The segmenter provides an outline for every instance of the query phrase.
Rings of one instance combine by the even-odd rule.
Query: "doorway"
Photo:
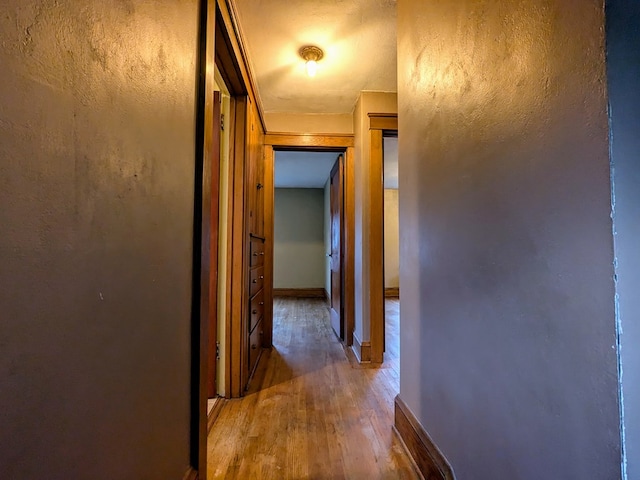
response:
[[[341,171],[342,164],[337,162],[338,154],[334,152],[325,152],[310,150],[275,151],[274,162],[274,256],[273,277],[274,297],[321,298],[329,305],[340,305],[340,298],[336,299],[332,290],[330,216],[331,172]],[[341,316],[338,310],[338,324]],[[341,290],[336,293],[341,296]]]
[[[399,225],[398,157],[397,135],[383,135],[383,185],[384,189],[383,204],[383,256],[384,278],[384,337],[385,341],[384,356],[384,363],[390,363],[392,368],[399,370],[400,345],[399,341],[400,325],[399,257],[400,253],[399,244],[400,233]]]
[[[352,135],[320,135],[275,133],[265,135],[265,167],[272,175],[272,182],[265,192],[266,217],[265,232],[266,239],[275,239],[275,171],[275,157],[284,158],[291,152],[329,153],[327,162],[329,170],[335,165],[338,154],[342,153],[343,171],[343,223],[342,284],[341,288],[342,294],[340,307],[342,311],[342,340],[346,346],[351,346],[353,342],[354,314],[354,240],[355,224],[354,201],[354,178],[353,151],[354,139]],[[326,193],[323,198],[325,202],[324,213],[324,282],[321,295],[330,300],[331,257],[330,242],[330,203],[328,173],[323,188]],[[266,269],[267,290],[275,294],[282,294],[275,282],[276,265],[270,263]],[[274,243],[268,241],[267,250],[272,251],[271,258],[276,258]]]
[[[370,220],[368,233],[370,237],[369,254],[370,279],[369,286],[369,298],[371,353],[371,363],[383,363],[384,357],[386,336],[385,319],[385,279],[384,256],[384,199],[385,195],[384,180],[384,173],[385,139],[391,139],[398,136],[397,115],[393,114],[369,114],[370,167],[369,172],[370,195],[369,200],[372,214]],[[387,148],[393,144],[393,140],[387,140]]]

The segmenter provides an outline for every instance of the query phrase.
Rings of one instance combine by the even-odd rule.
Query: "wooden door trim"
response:
[[[344,277],[345,285],[345,295],[343,308],[345,316],[345,344],[352,347],[354,340],[355,318],[355,182],[354,147],[348,147],[345,152],[344,196],[345,242],[345,251],[343,257],[345,264],[345,273]]]
[[[193,268],[192,276],[191,351],[190,406],[190,437],[188,477],[199,476],[201,480],[206,480],[207,454],[207,374],[209,319],[208,315],[209,299],[208,281],[203,284],[202,277],[204,272],[203,263],[206,259],[203,250],[203,215],[207,199],[204,191],[205,167],[208,158],[210,162],[213,146],[213,102],[214,80],[213,63],[215,43],[215,0],[201,0],[198,5],[198,29],[196,97],[196,123],[194,181]]]
[[[329,176],[330,210],[331,263],[330,272],[330,302],[329,300],[331,323],[334,331],[342,341],[346,339],[346,321],[343,302],[345,297],[344,292],[345,273],[344,262],[345,238],[344,189],[345,152],[338,155],[338,156]],[[334,209],[336,206],[335,202],[337,202],[337,209],[339,220],[339,244],[338,251],[340,292],[339,305],[339,311],[335,313],[339,314],[339,331],[335,332],[334,315],[335,310],[333,307],[334,302],[333,295],[334,290],[333,275],[335,258],[333,258],[334,250]],[[334,191],[334,176],[338,184],[338,198],[335,198]]]
[[[227,395],[233,398],[241,396],[244,388],[243,381],[243,373],[246,368],[245,351],[246,351],[244,321],[247,276],[245,259],[246,247],[245,235],[246,229],[246,206],[245,199],[246,171],[245,164],[247,152],[246,138],[247,138],[246,126],[249,105],[247,97],[237,97],[235,101],[234,130],[234,154],[230,160],[233,166],[232,178],[233,182],[232,199],[233,207],[231,219],[232,226],[231,247],[231,262],[228,269],[231,275],[228,287],[231,291],[231,302],[227,305],[230,313],[228,327],[231,342],[226,346],[229,352],[230,368],[230,387]]]
[[[383,363],[384,353],[384,196],[383,171],[384,167],[383,154],[383,137],[385,133],[397,132],[397,114],[374,114],[369,114],[369,133],[370,151],[368,180],[369,184],[369,200],[370,216],[369,231],[364,233],[369,236],[368,260],[370,269],[369,276],[369,304],[371,359],[371,363]]]
[[[266,307],[264,311],[263,322],[264,333],[263,340],[263,347],[270,348],[273,343],[273,302],[274,292],[273,283],[274,239],[274,220],[273,216],[274,208],[274,195],[275,191],[273,174],[274,170],[274,153],[273,146],[269,145],[265,145],[263,150],[264,168],[264,222],[265,250],[266,254],[265,259],[264,299]]]
[[[264,278],[271,283],[265,283],[266,294],[273,298],[273,249],[274,209],[273,196],[274,154],[275,150],[302,150],[333,151],[344,154],[344,186],[345,250],[344,255],[345,281],[344,290],[345,344],[350,347],[353,343],[353,332],[355,324],[355,186],[354,145],[353,135],[334,134],[311,134],[279,133],[267,132],[264,137],[265,149],[265,176],[267,180],[265,187],[270,184],[271,192],[265,190],[265,234],[268,243],[267,250],[269,258],[265,259],[267,263],[268,273]],[[270,324],[265,324],[265,328],[269,329],[269,338],[272,334],[273,303],[271,300],[265,312],[271,320]],[[266,199],[270,196],[269,204]]]
[[[369,120],[369,128],[377,130],[383,130],[398,131],[398,123],[397,114],[370,113],[368,114]]]
[[[268,132],[265,136],[265,144],[270,145],[279,149],[291,149],[300,150],[311,149],[315,150],[334,149],[342,149],[354,146],[354,136],[345,134],[308,134],[292,133]]]

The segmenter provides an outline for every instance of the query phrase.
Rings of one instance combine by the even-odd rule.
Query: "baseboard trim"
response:
[[[287,297],[306,298],[321,298],[325,299],[325,288],[273,288],[273,296]]]
[[[389,288],[385,288],[385,290],[384,294],[385,298],[399,298],[399,287],[387,287]]]
[[[395,399],[395,416],[394,427],[397,433],[409,455],[413,460],[418,470],[425,480],[455,480],[455,475],[450,465],[442,453],[433,442],[426,431],[418,421],[410,409],[398,395]]]
[[[328,307],[330,308],[331,304],[331,299],[329,294],[327,290],[325,288],[324,290],[324,295],[325,301]]]
[[[353,337],[353,344],[351,347],[359,363],[371,363],[371,343],[368,341],[362,342],[354,332]]]
[[[198,472],[190,466],[186,472],[183,478],[183,480],[198,480]]]
[[[212,427],[217,419],[226,401],[223,397],[219,397],[215,403],[211,411],[208,415],[207,420],[207,432],[209,432]]]

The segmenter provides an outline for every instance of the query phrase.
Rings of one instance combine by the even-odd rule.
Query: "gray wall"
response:
[[[193,221],[194,128],[197,32],[197,1],[60,1],[5,0],[0,18],[0,275],[0,479],[181,479],[189,462],[190,317]]]
[[[608,0],[606,9],[607,25],[607,53],[611,135],[612,175],[614,195],[614,219],[618,309],[621,355],[622,387],[624,406],[625,447],[628,479],[640,478],[640,295],[640,186],[640,91],[637,84],[640,74],[640,2],[625,0]]]
[[[614,313],[613,256],[605,85],[604,16],[602,1],[448,2],[398,1],[398,65],[401,260],[402,310],[400,394],[452,464],[459,480],[530,479],[612,479],[620,477],[620,448],[617,385],[616,331]]]
[[[274,207],[274,288],[325,288],[325,254],[324,231],[324,189],[318,188],[276,188],[275,192]]]

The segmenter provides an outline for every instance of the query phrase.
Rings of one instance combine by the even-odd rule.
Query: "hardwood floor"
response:
[[[308,299],[276,298],[274,306],[274,349],[264,352],[252,385],[244,398],[227,401],[208,436],[208,479],[417,479],[410,460],[392,431],[393,417],[393,400],[398,391],[397,350],[389,344],[384,366],[380,368],[364,368],[354,363],[335,336],[329,324],[329,312],[323,300]]]

